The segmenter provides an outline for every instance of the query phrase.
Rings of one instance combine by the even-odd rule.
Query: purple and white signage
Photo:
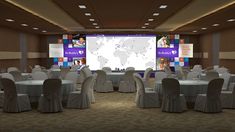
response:
[[[84,48],[68,48],[64,49],[64,57],[86,57],[86,49]]]
[[[178,57],[178,49],[176,48],[157,48],[157,57],[162,57],[169,58]]]

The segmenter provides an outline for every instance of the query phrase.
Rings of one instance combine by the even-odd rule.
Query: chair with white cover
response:
[[[32,69],[32,73],[39,71],[42,71],[41,67],[35,67]]]
[[[235,84],[232,90],[233,91],[221,91],[221,95],[220,96],[221,100],[222,108],[233,108],[234,110],[235,106]]]
[[[180,86],[179,81],[173,78],[166,78],[162,80],[163,93],[162,106],[162,111],[165,112],[182,112],[186,110],[187,110],[186,102],[185,98],[183,94],[180,94]]]
[[[164,72],[159,71],[161,72],[156,72],[155,75],[155,83],[157,81],[161,81],[165,78],[167,78],[167,74]]]
[[[4,73],[0,76],[3,78],[7,78],[13,80],[11,81],[15,81],[15,80],[12,74],[8,73]]]
[[[153,71],[153,69],[151,68],[147,68],[144,73],[143,81],[145,86],[145,87],[149,87],[150,85],[150,76]]]
[[[214,65],[213,68],[215,70],[219,69],[219,65]]]
[[[127,67],[126,70],[127,71],[131,70],[135,70],[135,68],[133,67]]]
[[[209,71],[207,72],[206,73],[206,78],[204,78],[208,81],[210,81],[214,79],[219,78],[219,76],[218,72],[214,71]]]
[[[18,71],[20,70],[16,67],[9,67],[7,70],[8,74],[10,71]]]
[[[95,88],[96,92],[109,92],[113,91],[113,88],[112,81],[108,80],[107,76],[105,71],[101,70],[98,70],[96,71],[97,75],[96,82],[95,86],[96,84]]]
[[[136,95],[136,99],[135,100],[137,107],[143,108],[147,108],[160,107],[160,103],[158,93],[157,95],[156,91],[146,91],[145,88],[144,84],[140,76],[139,76],[135,74],[133,76],[136,83],[138,93],[137,91]]]
[[[135,92],[136,90],[135,83],[135,79],[134,81],[133,75],[135,71],[133,70],[129,70],[127,71],[126,71],[124,76],[122,77],[120,82],[119,85],[119,92]]]
[[[113,70],[109,67],[103,67],[102,70],[106,72],[107,73],[113,72],[111,71]]]
[[[224,67],[222,67],[215,70],[220,74],[227,73],[228,73],[228,69]]]
[[[187,80],[193,80],[198,79],[198,78],[200,74],[199,72],[191,71],[193,72],[189,72],[187,75]]]
[[[61,89],[61,85],[62,81],[59,79],[46,79],[43,84],[43,91],[41,96],[39,100],[38,110],[41,112],[62,112],[63,110],[62,104]]]
[[[221,100],[220,99],[221,91],[223,84],[224,80],[220,78],[218,78],[210,81],[208,85],[207,92],[206,94],[198,94],[196,100],[194,108],[194,110],[204,112],[213,113],[218,112],[222,112]]]
[[[24,80],[23,76],[22,76],[20,71],[10,71],[9,73],[13,76],[15,81],[23,81]]]
[[[226,72],[224,73],[219,77],[224,79],[224,81],[223,85],[222,90],[229,90],[229,82],[231,75],[230,73]]]
[[[92,73],[90,69],[88,69],[90,68],[86,66],[84,67],[80,70],[80,75],[78,79],[78,83],[80,84],[83,83],[84,79],[90,76],[92,76]]]
[[[60,75],[62,79],[64,79],[67,73],[70,72],[70,68],[68,67],[61,67],[61,70]]]
[[[78,71],[80,69],[80,65],[72,65],[70,71],[75,72],[73,71]]]
[[[82,86],[81,91],[75,91],[70,93],[68,98],[67,107],[68,108],[77,108],[82,109],[91,107],[90,106],[90,104],[91,102],[89,98],[89,90],[92,84],[93,78],[94,80],[93,76],[89,76],[91,77],[87,77],[82,84]]]
[[[1,81],[4,91],[4,95],[3,110],[5,112],[15,112],[30,111],[31,109],[31,107],[28,95],[26,94],[17,94],[16,87],[15,83],[10,79],[4,78],[2,78]]]
[[[77,82],[78,76],[77,72],[68,72],[65,77],[65,80],[71,80],[72,81],[74,85],[74,89],[77,89]]]
[[[61,79],[61,70],[59,69],[50,69],[48,72],[48,78],[52,78]]]
[[[191,70],[194,72],[198,72],[199,74],[202,73],[202,66],[200,65],[194,65],[193,69]]]
[[[95,103],[94,89],[95,84],[96,80],[97,75],[96,77],[96,75],[91,76],[93,77],[89,90],[88,89],[88,94],[89,100],[91,103]]]
[[[58,65],[53,65],[52,64],[51,69],[60,69],[60,66]]]
[[[32,79],[35,80],[44,80],[48,79],[48,77],[46,73],[44,72],[34,72],[36,73],[32,73]]]

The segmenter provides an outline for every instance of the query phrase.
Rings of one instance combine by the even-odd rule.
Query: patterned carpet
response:
[[[74,132],[72,131],[81,132],[143,132],[147,131],[151,132],[174,132],[178,131],[183,132],[235,132],[235,110],[224,109],[222,113],[216,114],[207,114],[196,112],[191,109],[185,112],[180,114],[174,113],[167,113],[161,112],[161,108],[145,109],[141,109],[136,107],[134,102],[133,102],[135,95],[134,93],[123,93],[113,92],[111,93],[95,93],[96,103],[91,105],[90,109],[81,110],[77,109],[64,109],[64,111],[60,113],[50,114],[40,114],[34,107],[33,111],[20,113],[6,113],[0,112],[0,132],[19,132],[17,131],[26,132],[48,132],[46,131],[54,132],[58,132],[62,131],[67,132]]]

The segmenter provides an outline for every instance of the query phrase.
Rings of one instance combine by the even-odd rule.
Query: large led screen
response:
[[[87,35],[86,38],[86,58],[87,60],[86,64],[89,65],[90,70],[96,70],[101,69],[104,67],[111,67],[112,70],[116,70],[117,68],[122,69],[124,69],[128,67],[135,67],[135,70],[145,70],[145,69],[150,67],[154,69],[155,71],[156,67],[156,36],[154,35],[142,35],[144,36],[138,35]]]

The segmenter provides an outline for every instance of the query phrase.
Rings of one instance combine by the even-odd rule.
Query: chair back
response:
[[[60,66],[58,65],[53,65],[52,64],[51,69],[60,69]]]
[[[193,72],[189,72],[187,75],[187,80],[192,80],[196,78],[199,78],[197,77],[201,74],[199,72],[191,71]]]
[[[32,73],[32,79],[35,80],[44,80],[48,79],[48,77],[46,73],[44,72],[43,72],[37,71],[39,72]]]
[[[221,89],[226,90],[228,90],[230,77],[231,77],[231,74],[227,72],[224,73],[219,77],[224,79],[223,88]]]
[[[97,86],[102,85],[106,82],[106,80],[107,76],[105,71],[101,70],[97,70],[96,73],[97,73],[96,84]]]
[[[228,69],[224,67],[222,67],[215,70],[220,74],[228,73]]]
[[[55,78],[60,79],[61,77],[61,70],[59,69],[50,69],[48,73],[48,78]]]
[[[201,72],[202,74],[202,66],[200,65],[194,65],[193,69],[191,70],[194,72],[196,72],[200,74]]]
[[[61,70],[60,74],[62,79],[64,79],[67,74],[70,70],[68,67],[62,67]]]
[[[151,73],[152,71],[153,73],[153,69],[151,68],[147,68],[144,73],[144,75],[143,79],[146,81],[148,81],[150,77]]]
[[[162,81],[163,92],[163,96],[168,97],[176,97],[180,95],[180,86],[179,81],[173,78],[164,78]]]
[[[13,76],[15,81],[22,81],[23,80],[23,76],[22,76],[20,71],[10,71],[9,73]]]
[[[79,65],[72,65],[70,71],[77,71],[81,68],[80,67]]]
[[[155,75],[155,81],[161,81],[165,78],[167,78],[167,74],[164,72],[156,72]]]
[[[11,81],[15,81],[15,80],[12,74],[8,73],[4,73],[0,76],[3,78],[7,78],[13,80]]]
[[[207,99],[213,100],[217,100],[220,99],[220,96],[224,80],[221,78],[217,78],[212,80],[211,80],[208,85],[207,92]]]
[[[144,95],[145,93],[145,89],[143,81],[139,75],[140,74],[134,74],[133,76],[136,83],[137,91],[138,94],[140,95]]]
[[[61,94],[61,87],[62,81],[59,79],[46,79],[43,84],[43,96],[47,98],[48,99],[56,98],[60,98]]]
[[[74,84],[78,83],[77,82],[78,76],[77,72],[68,72],[65,76],[65,80],[69,80],[73,81]]]
[[[84,75],[85,79],[86,78],[90,76],[92,76],[92,74],[91,70],[87,67],[83,68],[81,71]]]
[[[133,67],[127,67],[126,70],[127,71],[131,70],[135,70],[135,68]]]
[[[218,72],[214,71],[209,71],[207,72],[206,73],[206,80],[210,81],[216,78],[219,78],[219,76]]]
[[[42,71],[41,67],[35,67],[32,69],[32,73],[39,71]]]
[[[16,67],[9,67],[7,70],[8,74],[10,71],[18,71],[20,70]]]
[[[102,70],[106,72],[107,73],[113,72],[111,71],[113,70],[109,67],[103,67]]]
[[[81,94],[88,94],[89,89],[91,88],[93,84],[94,78],[93,76],[88,76],[90,77],[85,78],[84,82],[82,83]]]

